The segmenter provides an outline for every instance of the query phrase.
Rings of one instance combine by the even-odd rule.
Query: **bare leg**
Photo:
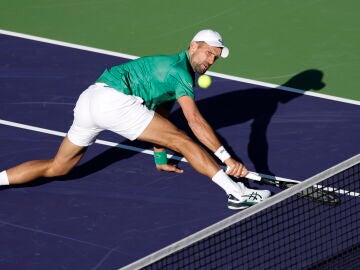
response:
[[[158,114],[155,114],[154,118],[149,125],[145,130],[138,138],[140,140],[146,141],[163,146],[180,153],[184,156],[193,167],[198,172],[211,178],[220,170],[219,166],[216,162],[201,146],[196,143],[189,137],[185,133],[178,129],[169,121]]]
[[[59,148],[57,153],[54,158],[47,160],[35,160],[26,162],[19,165],[15,167],[11,168],[6,171],[8,176],[10,185],[15,184],[21,184],[29,182],[36,179],[40,177],[52,177],[64,175],[68,173],[80,160],[86,151],[86,147],[81,147],[74,144],[66,137],[62,142]]]

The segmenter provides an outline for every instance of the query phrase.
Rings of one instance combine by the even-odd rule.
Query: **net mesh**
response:
[[[359,171],[360,165],[356,164],[317,183],[323,187],[332,187],[341,200],[340,204],[336,206],[323,205],[303,198],[297,195],[293,195],[254,214],[212,234],[198,241],[160,258],[148,265],[144,265],[139,268],[148,270],[157,269],[276,269],[360,269],[360,240],[359,231],[360,225],[359,196],[360,188]]]

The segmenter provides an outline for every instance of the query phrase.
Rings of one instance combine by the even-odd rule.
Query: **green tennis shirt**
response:
[[[182,96],[189,96],[194,99],[194,81],[195,75],[190,64],[187,50],[175,55],[170,55],[148,56],[136,59],[120,65],[105,70],[96,82],[102,82],[115,89],[126,94],[141,97],[148,108],[153,109],[162,104],[179,98]]]

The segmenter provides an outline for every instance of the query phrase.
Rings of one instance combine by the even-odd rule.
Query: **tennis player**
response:
[[[23,184],[41,177],[53,177],[67,174],[82,158],[88,146],[94,143],[97,136],[104,130],[110,130],[130,140],[136,140],[146,141],[154,144],[154,157],[157,170],[180,173],[184,171],[167,162],[166,149],[171,149],[183,155],[196,171],[210,178],[228,194],[228,207],[232,209],[243,209],[249,206],[260,202],[270,196],[270,192],[266,190],[255,190],[247,188],[243,183],[236,183],[228,175],[238,178],[247,176],[248,171],[244,165],[231,157],[221,143],[208,123],[198,110],[194,98],[194,83],[195,73],[204,74],[214,63],[219,57],[226,58],[230,50],[225,46],[219,33],[208,29],[197,33],[192,40],[187,50],[174,55],[152,56],[143,57],[105,70],[103,74],[87,89],[80,96],[74,109],[74,118],[73,123],[54,157],[48,160],[34,160],[23,163],[0,173],[0,185],[8,185]],[[166,117],[169,113],[168,103],[178,102],[192,131],[199,140],[205,146],[229,168],[226,173],[222,170],[212,156],[182,131],[175,127]]]

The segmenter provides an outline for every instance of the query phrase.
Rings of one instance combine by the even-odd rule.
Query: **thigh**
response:
[[[173,144],[183,140],[191,140],[184,132],[179,129],[168,120],[160,115],[156,113],[150,123],[138,138],[138,139],[160,145],[162,146],[171,148]]]
[[[220,168],[214,159],[213,159],[208,152],[203,149],[200,145],[196,143],[187,135],[176,127],[169,121],[158,114],[155,114],[154,118],[145,130],[139,137],[139,139],[156,144],[175,151],[183,155],[196,171],[210,178],[212,178],[215,174]]]

